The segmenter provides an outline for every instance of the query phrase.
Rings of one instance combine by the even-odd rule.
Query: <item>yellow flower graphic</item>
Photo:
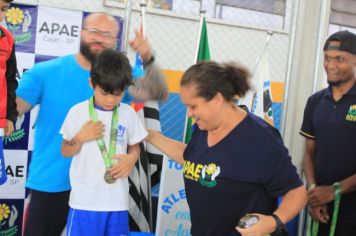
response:
[[[22,23],[22,22],[24,18],[24,14],[22,10],[20,8],[16,7],[12,7],[6,12],[5,17],[6,15],[6,20],[12,24],[15,25]]]
[[[0,222],[4,220],[2,219],[7,219],[9,217],[10,211],[9,206],[8,206],[5,204],[1,204],[0,207]]]
[[[207,174],[210,175],[214,174],[217,168],[215,164],[213,163],[212,163],[208,165],[206,171]]]

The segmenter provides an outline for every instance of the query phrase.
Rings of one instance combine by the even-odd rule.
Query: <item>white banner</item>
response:
[[[5,165],[6,163],[6,171],[8,179],[3,185],[0,185],[0,199],[25,199],[25,188],[24,188],[27,170],[27,162],[28,156],[27,151],[19,150],[4,150],[4,156],[12,158],[6,158]]]
[[[73,53],[79,51],[80,39],[80,32],[82,25],[82,12],[78,11],[73,11],[41,6],[39,6],[37,25],[36,40],[35,53],[42,55],[61,56]]]
[[[191,225],[189,208],[187,204],[185,191],[183,179],[183,166],[170,159],[165,156],[163,161],[162,172],[159,196],[157,215],[156,235],[165,236],[187,236],[191,235],[190,230]]]

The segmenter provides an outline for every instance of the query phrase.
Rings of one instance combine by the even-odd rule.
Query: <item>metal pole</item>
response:
[[[147,5],[143,0],[141,4],[140,2],[141,12],[142,26],[142,30],[143,36],[147,38],[147,33],[146,22],[145,13],[146,15],[145,9],[147,6]]]
[[[268,31],[266,32],[267,34],[266,41],[261,53],[260,54],[256,59],[255,68],[254,66],[253,73],[253,77],[255,74],[262,57],[267,50],[270,40],[274,33],[272,31]],[[238,99],[238,101],[237,105],[239,105],[243,104],[243,103],[246,98],[244,97],[240,98],[242,99]],[[250,104],[251,110],[252,108],[252,104]],[[253,99],[254,100],[253,98],[251,102],[253,103]],[[252,93],[255,94],[255,92]]]
[[[128,48],[129,34],[130,24],[132,9],[132,0],[127,0],[125,6],[124,28],[123,35],[123,46],[122,50],[126,55],[128,52]]]
[[[293,56],[294,52],[295,42],[297,27],[297,21],[299,13],[299,0],[294,0],[291,9],[295,9],[292,13],[291,22],[291,26],[289,32],[290,32],[290,36],[289,51],[288,49],[289,55],[287,65],[287,69],[286,78],[284,86],[284,95],[283,104],[286,105],[288,101],[289,97],[288,97],[290,89],[290,79],[292,75],[292,65],[294,60]],[[281,133],[283,138],[285,137],[286,121],[287,109],[284,107],[282,111],[281,122]]]
[[[200,10],[200,22],[199,26],[198,39],[196,45],[196,50],[194,58],[194,64],[198,62],[197,61],[199,51],[199,47],[201,38],[201,34],[203,25],[203,19],[204,21],[206,11],[204,10]]]
[[[147,199],[148,197],[149,211],[149,217],[148,221],[150,230],[153,232],[152,207],[152,202],[151,183],[151,174],[150,163],[148,162],[147,185],[148,183],[148,194]],[[142,0],[140,4],[141,12],[141,17],[142,33],[145,38],[147,38],[146,22],[145,13],[145,9],[147,6],[147,5],[144,0]]]

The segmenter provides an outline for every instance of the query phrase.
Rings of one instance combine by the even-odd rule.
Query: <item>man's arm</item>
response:
[[[158,66],[154,62],[145,68],[144,75],[140,78],[134,81],[134,85],[130,86],[128,90],[131,96],[132,96],[137,100],[145,101],[150,100],[156,100],[163,101],[168,98],[168,87],[165,81],[165,79]]]
[[[303,160],[304,172],[306,178],[308,189],[308,194],[309,212],[313,219],[315,219],[320,222],[325,223],[329,220],[329,217],[327,213],[327,209],[326,205],[322,205],[314,206],[310,205],[310,194],[312,189],[316,188],[315,167],[314,160],[315,162],[315,149],[316,145],[315,140],[310,138],[306,138],[305,144],[305,148]]]
[[[21,98],[20,97],[16,97],[16,101],[17,107],[18,115],[21,116],[32,109],[33,106],[32,105]]]
[[[335,187],[332,185],[328,185],[324,186],[319,186],[309,191],[308,196],[309,203],[311,207],[322,205],[324,205],[334,200],[335,198]],[[351,192],[356,191],[356,174],[354,174],[340,181],[339,182],[339,183],[341,190],[341,194],[343,194]]]
[[[315,159],[315,148],[316,144],[314,139],[306,138],[305,145],[305,147],[303,159],[303,163],[304,171],[307,182],[308,189],[310,186],[314,186],[316,185],[315,172],[314,157]]]
[[[156,63],[154,63],[154,58],[151,47],[141,32],[135,31],[135,38],[129,42],[131,48],[135,51],[139,53],[143,61],[144,71],[144,76],[136,80],[134,85],[129,87],[129,92],[135,99],[144,101],[149,100],[158,100],[162,101],[168,99],[168,87],[164,77]]]

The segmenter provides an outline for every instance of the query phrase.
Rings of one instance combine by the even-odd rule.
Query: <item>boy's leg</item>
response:
[[[55,193],[39,192],[41,191],[31,190],[31,194],[28,212],[27,222],[25,223],[24,236],[46,236],[50,235],[56,236],[60,236],[63,230],[66,223],[69,208],[68,203],[70,191]]]
[[[123,236],[128,236],[129,234],[129,222],[128,211],[118,211],[116,212],[110,212],[105,233],[105,236],[118,236],[116,235]]]
[[[115,236],[129,236],[128,221],[128,211],[112,212],[106,212],[90,211],[74,209],[71,208],[68,218],[67,225],[67,235],[70,236],[96,235]]]
[[[7,180],[6,168],[5,163],[3,149],[3,138],[0,133],[0,185],[4,184]]]
[[[91,235],[100,236],[104,235],[106,224],[105,226],[106,219],[102,217],[108,213],[104,212],[101,212],[82,210],[70,208],[67,223],[67,236],[76,236]]]

